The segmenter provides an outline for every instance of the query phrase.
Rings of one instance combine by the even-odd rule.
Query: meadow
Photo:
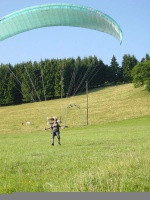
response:
[[[89,125],[86,127],[86,94],[74,97],[48,101],[4,107],[0,107],[0,194],[9,194],[15,192],[150,192],[150,136],[149,93],[142,88],[134,89],[132,84],[123,85],[96,89],[89,92]],[[55,138],[55,145],[51,147],[51,131],[45,131],[46,123],[46,116],[62,116],[62,125],[67,124],[69,128],[61,129],[61,147],[57,143],[57,138]],[[66,117],[66,106],[73,103],[80,105],[80,111],[75,107],[68,110],[67,120]],[[21,125],[27,121],[32,121],[34,125],[30,126]],[[81,112],[82,120],[80,117]]]

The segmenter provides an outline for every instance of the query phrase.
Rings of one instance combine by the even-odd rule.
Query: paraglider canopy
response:
[[[99,11],[92,8],[87,7],[78,5],[61,3],[56,3],[54,4],[46,4],[30,7],[23,9],[17,11],[5,16],[4,17],[0,19],[0,41],[4,40],[17,34],[34,29],[43,27],[54,26],[69,26],[86,28],[104,32],[113,36],[117,38],[121,44],[122,40],[123,34],[121,29],[115,20],[114,20],[109,16]]]

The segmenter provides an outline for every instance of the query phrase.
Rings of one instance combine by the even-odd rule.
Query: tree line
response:
[[[76,95],[82,93],[85,89],[85,81],[89,82],[88,83],[89,89],[96,88],[105,85],[121,84],[124,83],[134,82],[135,88],[146,84],[146,88],[150,91],[150,57],[147,53],[145,57],[140,62],[132,55],[124,55],[123,58],[122,64],[120,67],[115,56],[113,56],[109,65],[104,64],[102,60],[97,58],[96,56],[92,57],[93,56],[86,57],[82,59],[79,57],[75,59],[74,58],[62,59],[46,59],[39,62],[25,62],[13,65],[9,64],[0,64],[0,106],[18,104],[30,102],[50,100],[51,99],[68,97]]]

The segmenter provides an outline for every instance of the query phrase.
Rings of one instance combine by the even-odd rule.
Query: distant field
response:
[[[16,106],[0,107],[0,134],[3,133],[17,132],[21,133],[26,132],[26,127],[22,126],[22,122],[30,121],[33,122],[32,130],[40,130],[44,128],[46,124],[46,116],[62,116],[62,125],[67,125],[71,127],[79,125],[86,125],[86,96],[84,93],[83,95],[55,100],[25,104]],[[138,117],[150,115],[150,93],[146,92],[143,88],[139,88],[135,89],[132,84],[126,84],[117,86],[101,88],[89,91],[88,100],[89,101],[88,106],[89,106],[88,113],[88,121],[89,125],[102,124],[114,121],[119,121],[133,118]],[[80,111],[77,107],[73,107],[67,110],[67,106],[71,104],[76,104],[80,106]]]
[[[150,192],[150,186],[150,123],[149,93],[141,89],[134,89],[132,84],[117,86],[94,90],[89,92],[89,126],[81,126],[81,121],[78,108],[73,108],[68,111],[68,119],[65,118],[66,110],[66,106],[73,103],[80,105],[82,116],[82,125],[86,125],[86,97],[84,94],[80,96],[69,98],[44,102],[27,104],[16,106],[0,107],[0,179],[0,194],[16,192],[75,192]],[[55,147],[51,146],[51,132],[44,130],[46,123],[46,116],[59,116],[62,115],[62,125],[67,121],[68,128],[61,130],[61,146],[57,145],[57,140],[55,137]],[[33,121],[33,126],[22,126],[22,122]]]

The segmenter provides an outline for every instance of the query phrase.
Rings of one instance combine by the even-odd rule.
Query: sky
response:
[[[123,40],[121,46],[117,39],[111,35],[107,34],[106,33],[88,29],[73,27],[49,27],[36,29],[19,34],[4,40],[0,42],[0,63],[6,64],[10,63],[14,66],[15,64],[30,61],[34,62],[35,61],[39,62],[40,60],[51,59],[77,58],[79,56],[82,58],[91,56],[95,56],[106,64],[110,65],[112,57],[115,56],[120,67],[125,54],[134,55],[139,62],[147,53],[150,54],[150,0],[29,0],[10,0],[6,0],[4,1],[0,0],[0,18],[4,17],[4,16],[21,9],[37,5],[51,3],[66,3],[84,5],[98,10],[108,15],[116,21],[123,31]]]

